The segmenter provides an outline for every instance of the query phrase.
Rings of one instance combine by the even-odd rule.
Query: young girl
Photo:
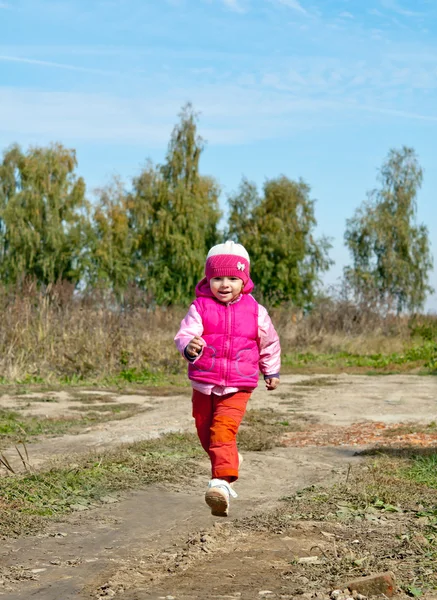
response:
[[[205,495],[206,502],[215,516],[228,516],[230,497],[238,497],[231,485],[237,478],[242,458],[237,449],[236,436],[252,391],[258,386],[259,370],[263,373],[267,389],[272,391],[279,385],[280,355],[280,345],[278,336],[267,312],[250,294],[254,286],[250,278],[250,261],[248,253],[242,245],[229,241],[212,247],[207,256],[204,278],[196,285],[196,299],[187,313],[175,338],[177,348],[189,363],[188,373],[193,389],[193,415],[201,444],[210,457],[212,470],[212,477]]]

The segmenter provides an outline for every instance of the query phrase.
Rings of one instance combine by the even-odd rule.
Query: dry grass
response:
[[[170,375],[182,372],[184,365],[174,346],[173,338],[184,313],[183,309],[160,309],[152,310],[142,306],[113,308],[100,298],[69,299],[62,301],[41,294],[31,289],[26,295],[0,293],[0,308],[4,325],[0,332],[0,377],[7,381],[40,382],[44,381],[93,379],[115,376],[123,372],[125,381],[138,379],[153,382],[153,375],[159,373]]]
[[[313,377],[306,380],[302,380],[294,384],[294,390],[298,390],[304,388],[314,388],[329,387],[333,386],[338,385],[337,380],[327,377]]]
[[[397,316],[391,313],[385,313],[377,307],[365,305],[359,306],[348,300],[333,297],[321,299],[310,313],[305,316],[291,307],[287,308],[272,309],[270,313],[281,335],[282,346],[285,351],[314,352],[318,354],[344,352],[355,354],[368,354],[401,352],[406,345],[411,345],[413,337],[417,340],[437,340],[437,315]]]
[[[305,591],[327,592],[347,581],[380,571],[393,571],[401,588],[411,596],[437,589],[437,579],[434,566],[437,555],[437,515],[435,505],[435,479],[419,478],[415,470],[418,458],[411,452],[408,457],[382,457],[374,462],[354,467],[345,480],[331,487],[310,487],[284,499],[283,505],[274,512],[255,516],[236,523],[236,526],[250,532],[267,532],[295,537],[302,531],[313,539],[312,555],[320,556],[319,564],[301,564],[298,560],[290,562],[289,569],[282,574],[296,596],[302,586],[302,577],[306,580]],[[435,451],[430,457],[434,462],[427,465],[429,474],[435,468]]]
[[[304,428],[301,422],[297,422],[295,415],[291,423],[289,415],[284,415],[271,409],[265,409],[259,410],[253,409],[247,411],[238,434],[238,446],[240,450],[247,451],[265,451],[282,445],[282,437],[286,432],[295,431],[300,431]]]
[[[383,431],[383,437],[394,437],[412,434],[434,433],[437,429],[437,425],[435,421],[434,421],[426,425],[424,425],[417,423],[406,423],[394,428]]]
[[[79,298],[73,295],[71,288],[64,284],[52,288],[43,294],[31,285],[24,289],[12,291],[0,290],[0,305],[3,326],[0,332],[0,381],[7,382],[18,381],[26,383],[92,381],[105,379],[110,383],[124,382],[157,384],[182,383],[186,365],[175,349],[173,338],[187,307],[148,307],[142,297],[134,294],[121,305],[112,298],[100,295],[96,292],[91,296]],[[354,355],[387,354],[400,353],[412,345],[437,339],[437,317],[423,317],[408,320],[358,307],[346,302],[325,299],[309,314],[304,316],[291,307],[271,309],[271,314],[280,336],[284,354],[300,352],[331,356],[339,352]]]

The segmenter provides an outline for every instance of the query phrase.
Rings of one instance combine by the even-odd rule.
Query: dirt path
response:
[[[67,600],[77,598],[122,597],[144,599],[149,598],[254,598],[263,590],[262,581],[257,581],[253,571],[240,565],[245,578],[254,578],[252,592],[239,592],[233,596],[217,587],[218,591],[204,594],[202,585],[208,585],[208,575],[204,570],[203,582],[196,592],[185,579],[185,592],[178,597],[169,590],[167,562],[173,560],[189,537],[206,535],[206,539],[215,539],[216,548],[240,550],[235,541],[225,538],[226,524],[220,521],[218,528],[203,503],[202,497],[208,476],[208,463],[205,459],[188,489],[150,487],[125,496],[120,502],[73,515],[62,524],[53,525],[47,535],[3,542],[0,551],[0,566],[17,574],[14,585],[0,584],[0,595],[6,599]],[[306,419],[309,425],[343,426],[364,421],[375,421],[389,423],[416,422],[427,423],[437,419],[437,379],[410,376],[360,377],[343,376],[319,377],[288,376],[283,378],[280,389],[272,394],[258,389],[252,400],[252,408],[270,408]],[[344,476],[349,467],[361,459],[353,455],[357,447],[323,446],[277,448],[267,452],[247,453],[238,487],[239,499],[233,502],[231,520],[273,508],[281,497],[293,494],[298,489]],[[176,397],[135,396],[135,401],[150,410],[129,419],[105,423],[76,436],[65,436],[30,445],[29,452],[34,464],[41,464],[54,454],[72,453],[155,436],[164,432],[192,428],[189,395]],[[200,561],[214,551],[214,544],[208,546],[202,542],[197,545],[204,550],[194,557],[182,554],[178,561]],[[65,410],[70,401],[65,394],[62,401],[50,406],[50,411]],[[230,560],[234,570],[241,568]],[[246,556],[252,555],[250,549],[246,548]],[[5,401],[14,404],[14,398]]]
[[[364,421],[375,421],[389,423],[412,422],[429,422],[437,419],[437,381],[435,377],[398,376],[373,377],[344,375],[332,376],[288,376],[282,378],[281,385],[277,392],[269,393],[260,387],[251,398],[250,408],[269,408],[290,414],[290,418],[303,416],[312,422],[336,426],[342,426]],[[190,405],[190,393],[188,388],[184,395],[155,397],[145,394],[120,395],[116,393],[84,390],[80,393],[85,397],[95,394],[99,399],[93,406],[98,406],[102,400],[118,403],[134,403],[146,411],[127,419],[99,424],[78,435],[67,435],[32,444],[29,448],[33,466],[39,466],[55,455],[110,447],[115,444],[126,443],[158,436],[166,432],[186,430],[193,427]],[[40,403],[37,394],[17,397],[6,396],[0,397],[0,408],[20,407],[27,414],[54,416],[74,414],[71,409],[81,400],[67,392],[53,392],[42,394],[53,398],[56,402]],[[13,453],[9,457],[18,469],[21,463]]]

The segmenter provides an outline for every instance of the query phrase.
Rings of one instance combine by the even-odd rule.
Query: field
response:
[[[124,382],[88,386],[26,383],[3,385],[0,419],[2,469],[0,511],[0,594],[9,600],[33,598],[44,600],[121,597],[132,600],[166,598],[327,598],[332,590],[359,576],[389,570],[395,573],[399,597],[432,597],[436,592],[437,525],[436,502],[437,380],[432,376],[404,375],[370,376],[332,373],[323,375],[285,375],[277,392],[256,391],[240,434],[240,448],[245,458],[228,520],[212,518],[202,498],[209,475],[207,462],[195,439],[190,411],[190,389],[181,381],[168,386]]]
[[[283,351],[283,374],[279,390],[268,393],[260,387],[255,393],[239,435],[239,447],[245,458],[230,519],[218,520],[211,517],[202,497],[209,477],[208,463],[194,433],[184,361],[177,354],[172,339],[185,309],[147,308],[139,297],[126,298],[122,306],[105,297],[74,299],[65,287],[54,287],[48,297],[30,288],[21,294],[0,293],[4,325],[0,333],[0,594],[8,599],[131,598],[313,598],[328,599],[330,592],[355,577],[386,569],[395,572],[399,596],[431,597],[437,588],[433,564],[437,556],[436,470],[437,414],[437,319],[430,316],[399,317],[325,298],[308,316],[286,307],[270,311],[280,334]]]

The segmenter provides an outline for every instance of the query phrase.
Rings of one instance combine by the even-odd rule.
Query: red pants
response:
[[[236,441],[237,432],[246,410],[246,406],[252,392],[241,391],[223,396],[218,396],[214,394],[206,395],[193,389],[193,414],[198,435],[203,448],[210,456],[213,478],[225,478],[231,482],[238,479],[238,453]]]

